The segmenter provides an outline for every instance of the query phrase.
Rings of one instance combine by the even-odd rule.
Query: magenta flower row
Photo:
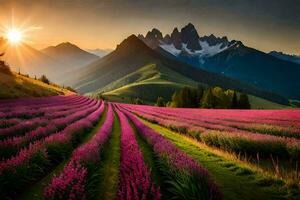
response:
[[[150,170],[146,165],[144,161],[142,153],[137,143],[133,130],[124,114],[120,110],[116,110],[120,120],[121,130],[121,144],[120,173],[120,179],[119,186],[118,199],[123,200],[135,200],[144,199],[142,200],[151,199],[161,199],[160,187],[155,187],[151,180],[150,175]]]
[[[222,195],[219,189],[216,185],[211,179],[209,174],[207,170],[201,166],[194,160],[189,156],[180,150],[173,144],[161,135],[157,133],[152,129],[147,126],[143,123],[135,116],[127,111],[124,111],[126,114],[132,121],[142,136],[152,147],[154,152],[157,154],[161,161],[166,163],[170,168],[170,173],[174,172],[174,177],[178,176],[175,174],[185,174],[188,176],[197,176],[201,180],[206,180],[209,190],[208,193],[209,199],[222,199]]]
[[[106,119],[104,123],[91,140],[74,150],[71,160],[66,166],[60,174],[52,179],[49,185],[45,188],[44,193],[46,199],[86,199],[86,189],[87,177],[88,173],[94,173],[88,169],[92,169],[85,166],[90,165],[98,165],[100,161],[100,154],[102,147],[108,140],[111,134],[113,125],[114,117],[112,106],[113,105],[109,104],[108,109],[107,115]]]

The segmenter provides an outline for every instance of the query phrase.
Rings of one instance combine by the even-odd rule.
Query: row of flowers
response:
[[[62,130],[70,124],[85,117],[96,110],[99,106],[99,102],[95,101],[93,101],[87,105],[83,105],[80,110],[74,109],[75,110],[70,110],[70,115],[63,118],[52,119],[46,126],[42,127],[40,127],[32,131],[26,133],[25,135],[10,137],[1,141],[0,142],[0,157],[2,158],[6,158],[15,154],[22,148],[26,147],[28,144],[33,142],[39,139],[41,139],[54,133],[58,132]]]
[[[129,200],[136,199],[134,200],[145,199],[161,199],[160,188],[155,186],[151,179],[150,175],[150,171],[148,167],[145,163],[143,157],[142,153],[136,140],[134,132],[127,119],[125,115],[118,110],[117,111],[120,120],[121,130],[121,142],[120,150],[121,148],[120,167],[120,179],[119,184],[118,199],[123,200]]]
[[[18,123],[13,126],[8,126],[10,127],[0,129],[0,139],[17,135],[20,135],[26,133],[27,131],[35,129],[36,127],[45,126],[50,121],[56,118],[61,118],[66,116],[66,114],[71,114],[72,112],[70,111],[76,112],[76,110],[82,110],[83,105],[84,106],[90,106],[94,105],[98,102],[97,101],[90,99],[86,98],[89,100],[83,103],[78,107],[78,105],[74,106],[72,105],[68,105],[60,106],[60,108],[54,107],[53,106],[51,110],[47,111],[52,114],[44,116],[41,116],[25,120],[13,118],[13,119],[8,119],[4,119],[0,120],[0,122],[3,121],[11,120],[15,119],[19,121],[19,123]],[[63,115],[61,112],[62,110],[64,113]],[[24,115],[26,115],[26,112],[24,112]],[[36,123],[36,122],[41,122],[37,124]],[[68,110],[67,112],[65,111]]]
[[[193,112],[187,113],[178,112],[177,113],[178,109],[159,109],[155,107],[151,107],[145,106],[146,107],[136,106],[128,106],[132,109],[141,113],[155,117],[178,121],[179,117],[181,122],[185,122],[189,124],[193,124],[194,126],[198,126],[202,127],[206,129],[211,129],[223,131],[238,131],[243,130],[251,132],[258,132],[263,134],[267,134],[287,137],[300,138],[300,126],[292,126],[294,119],[290,119],[290,125],[282,125],[282,121],[283,122],[287,123],[287,120],[273,120],[272,123],[255,122],[254,120],[245,122],[245,119],[243,122],[237,121],[239,119],[221,119],[229,116],[225,115],[225,116],[220,115],[213,117],[205,116],[203,113],[203,110],[198,109],[198,112],[203,114],[198,114],[196,113],[194,108]],[[224,111],[217,110],[214,112],[218,113],[219,112],[224,113]],[[252,110],[247,112],[253,112]],[[258,113],[260,111],[255,111]]]
[[[152,129],[147,126],[143,123],[134,115],[127,111],[123,110],[126,114],[131,120],[136,127],[139,132],[146,142],[151,146],[159,161],[160,166],[160,170],[163,172],[165,180],[164,187],[169,193],[170,197],[178,199],[222,199],[223,196],[217,185],[213,182],[207,170],[201,166],[194,160],[189,156],[180,150],[173,144],[161,135],[156,132]]]
[[[106,119],[102,126],[92,138],[91,140],[77,148],[73,153],[70,162],[66,165],[62,171],[58,176],[54,177],[44,191],[44,195],[46,199],[85,199],[90,197],[93,193],[88,191],[95,191],[94,185],[90,183],[95,183],[94,179],[93,179],[99,165],[102,150],[103,146],[108,140],[111,134],[114,120],[114,116],[113,111],[111,104],[109,104]]]
[[[18,110],[24,108],[31,109],[29,108],[34,108],[45,107],[53,105],[59,105],[62,103],[69,103],[86,97],[73,95],[71,96],[58,96],[46,97],[22,98],[11,100],[13,99],[5,100],[0,100],[0,112],[4,112],[12,110]]]
[[[35,117],[43,116],[48,110],[53,109],[60,109],[65,105],[69,105],[79,103],[84,100],[89,99],[86,97],[72,96],[70,97],[66,97],[61,101],[52,101],[46,104],[42,102],[37,102],[36,104],[32,105],[27,105],[25,104],[21,106],[19,106],[13,107],[15,106],[0,107],[0,118],[16,118],[14,117],[27,119]],[[19,101],[22,103],[21,99]]]
[[[242,130],[236,131],[231,131],[225,130],[225,131],[205,129],[196,126],[192,123],[186,123],[180,118],[169,120],[166,116],[158,117],[158,114],[154,117],[146,112],[136,111],[132,105],[130,111],[134,110],[135,113],[145,118],[177,131],[188,135],[194,137],[199,140],[209,145],[224,149],[230,152],[241,153],[253,154],[255,157],[258,154],[265,157],[269,157],[271,155],[280,157],[296,159],[296,160],[300,159],[300,140],[294,138],[280,137],[272,135],[266,134],[255,133]],[[124,107],[128,109],[128,105]]]
[[[35,182],[38,178],[47,173],[50,168],[56,165],[68,156],[74,147],[75,148],[79,143],[85,134],[89,132],[98,121],[104,110],[104,104],[101,105],[97,103],[98,107],[96,111],[93,112],[86,117],[75,122],[69,125],[62,131],[30,144],[27,148],[21,149],[17,155],[12,157],[11,158],[0,162],[0,198],[9,196],[13,197],[17,191],[27,184]]]
[[[48,121],[52,120],[52,119],[60,117],[64,117],[68,112],[68,110],[78,108],[81,106],[77,103],[75,104],[72,103],[68,104],[64,104],[56,106],[48,107],[45,109],[42,107],[34,111],[30,110],[23,109],[22,111],[17,111],[17,115],[13,115],[16,113],[12,112],[6,112],[8,113],[5,115],[9,115],[13,117],[11,118],[6,118],[0,119],[0,132],[1,138],[9,137],[12,136],[26,133],[27,131],[35,129],[37,126],[41,126],[45,125],[45,123],[48,124]],[[81,105],[83,105],[87,104],[87,101],[92,101],[92,99],[86,98],[84,100],[83,98]],[[35,127],[33,122],[37,121],[41,121],[42,119],[44,123],[43,123],[39,125],[39,124]],[[33,117],[25,118],[27,119],[21,117],[26,115],[29,115]],[[35,113],[33,112],[37,113],[39,114],[33,114]]]

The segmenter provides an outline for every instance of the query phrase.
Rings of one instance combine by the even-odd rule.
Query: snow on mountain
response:
[[[181,45],[181,49],[177,49],[174,45],[175,44],[166,44],[162,42],[161,43],[159,46],[166,51],[177,57],[181,55],[183,52],[188,54],[191,57],[197,57],[199,58],[199,62],[203,63],[204,62],[203,58],[205,58],[213,56],[223,51],[236,44],[236,42],[231,43],[227,43],[229,44],[225,46],[223,43],[219,43],[214,45],[210,45],[207,41],[203,41],[199,40],[199,45],[201,46],[201,50],[196,50],[194,51],[188,48],[186,43],[182,43]]]
[[[174,45],[175,44],[160,44],[159,46],[165,50],[166,51],[170,53],[175,56],[178,56],[181,52],[182,50],[177,49]]]
[[[213,56],[223,51],[236,44],[237,41],[233,40],[234,41],[228,41],[227,37],[217,37],[212,34],[208,36],[199,37],[198,33],[194,26],[190,23],[184,27],[178,32],[178,28],[174,28],[173,32],[171,34],[167,34],[163,37],[162,33],[157,29],[155,28],[148,32],[145,37],[142,35],[137,36],[146,43],[150,48],[154,49],[161,48],[165,51],[177,57],[189,57],[195,59],[197,59],[199,63],[204,63],[206,58]]]

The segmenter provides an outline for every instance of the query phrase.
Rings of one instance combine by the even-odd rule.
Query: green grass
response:
[[[262,98],[251,95],[248,95],[252,110],[253,109],[285,109],[290,107],[288,106],[279,104]]]
[[[259,185],[259,180],[265,180],[268,178],[263,175],[256,172],[246,167],[240,165],[234,161],[226,159],[211,152],[204,148],[202,148],[194,143],[191,143],[189,139],[177,133],[175,133],[163,127],[144,121],[144,123],[148,125],[164,136],[172,142],[179,148],[191,156],[210,172],[212,177],[220,187],[223,193],[225,199],[236,200],[241,199],[245,200],[274,199],[284,199],[285,191],[281,192],[282,185],[281,181],[275,182],[272,178],[270,184],[266,186]]]
[[[49,96],[71,94],[71,92],[67,90],[53,85],[49,85],[37,80],[16,74],[10,75],[0,73],[0,99],[15,98],[24,97],[28,97],[33,96],[31,97]]]
[[[42,179],[38,182],[27,188],[25,188],[23,193],[21,193],[18,199],[30,200],[34,199],[39,200],[39,199],[43,199],[43,191],[45,187],[46,186],[47,186],[54,176],[58,175],[64,168],[64,167],[70,160],[70,158],[67,159],[63,161],[58,165]],[[101,116],[99,121],[93,129],[92,131],[87,134],[81,142],[81,145],[85,143],[93,137],[97,132],[104,122],[106,118],[107,112],[107,106]]]
[[[116,196],[118,188],[119,173],[120,151],[120,126],[118,117],[115,115],[112,135],[107,145],[104,146],[104,149],[102,155],[102,159],[100,169],[100,173],[101,181],[99,185],[99,192],[98,199],[105,200],[109,200],[116,199]]]
[[[104,96],[110,100],[126,102],[130,102],[130,99],[133,98],[138,97],[150,103],[154,103],[159,95],[167,99],[169,99],[174,92],[179,89],[185,86],[195,86],[198,84],[196,82],[175,72],[171,69],[167,68],[160,64],[148,64],[136,71],[127,75],[124,77],[102,88],[95,93],[97,93],[105,91]]]

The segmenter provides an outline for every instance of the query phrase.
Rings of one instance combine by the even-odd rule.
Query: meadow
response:
[[[300,158],[300,110],[240,110],[169,108],[108,102],[87,97],[71,95],[10,100],[0,100],[0,199],[162,199],[296,199],[300,198],[298,165]],[[257,195],[250,195],[254,190]]]

